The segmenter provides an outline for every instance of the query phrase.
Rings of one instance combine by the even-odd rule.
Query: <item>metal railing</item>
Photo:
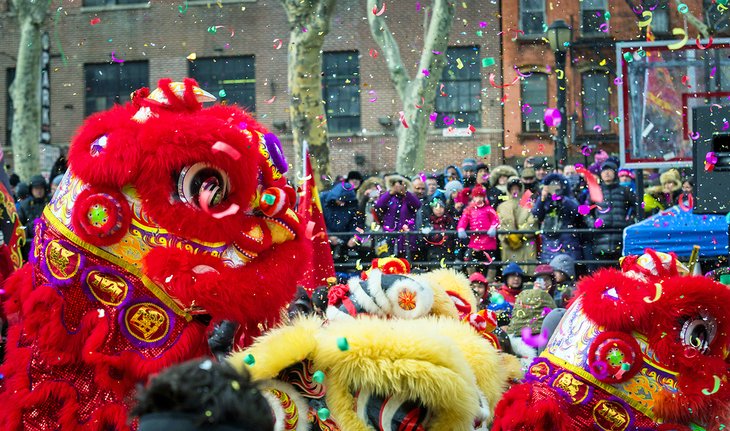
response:
[[[347,232],[328,232],[328,236],[340,238],[343,242],[347,242],[351,238],[359,238],[360,247],[371,252],[375,257],[376,246],[383,238],[408,237],[411,242],[420,243],[424,238],[433,234],[451,236],[456,241],[461,241],[465,247],[469,239],[461,240],[457,238],[458,230],[437,230],[425,231],[421,230],[392,232],[379,231]],[[490,262],[480,262],[457,260],[413,260],[412,248],[408,247],[403,257],[409,260],[414,270],[423,269],[423,270],[441,267],[448,267],[459,268],[482,265],[493,267],[501,267],[512,262],[498,260],[496,259]],[[563,234],[581,235],[600,234],[623,234],[623,228],[605,228],[601,229],[584,228],[554,230],[550,232],[551,237]],[[368,266],[368,262],[361,262],[357,261],[335,262],[335,269],[339,271],[346,271],[359,270],[361,266]],[[618,264],[616,260],[581,259],[575,261],[576,265],[612,266]],[[539,237],[544,234],[542,230],[499,230],[496,235],[522,234]],[[519,265],[536,265],[544,262],[537,260],[513,262]],[[389,250],[388,255],[399,255],[398,241],[394,241],[394,250]],[[467,235],[476,234],[488,234],[487,230],[466,231]],[[427,242],[423,247],[430,247]],[[367,246],[361,245],[368,242]]]

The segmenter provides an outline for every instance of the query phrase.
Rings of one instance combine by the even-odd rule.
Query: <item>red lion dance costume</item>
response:
[[[494,431],[563,430],[641,431],[724,430],[728,425],[730,390],[728,379],[728,350],[730,341],[729,288],[708,278],[679,275],[686,269],[672,256],[648,250],[642,257],[630,256],[622,261],[623,272],[612,269],[603,270],[580,282],[578,294],[540,357],[533,362],[526,375],[527,382],[510,389],[496,407]]]
[[[203,109],[201,103],[216,100],[190,80],[178,84],[164,78],[154,92],[144,89],[134,92],[131,103],[89,117],[74,138],[69,152],[70,170],[37,226],[30,263],[13,275],[5,286],[9,299],[3,304],[11,322],[6,363],[2,367],[0,430],[87,431],[128,430],[128,408],[136,385],[166,366],[208,354],[207,335],[211,323],[226,319],[240,323],[247,339],[258,334],[265,324],[276,323],[280,308],[292,298],[297,280],[310,254],[300,222],[291,208],[296,195],[283,176],[287,168],[278,139],[240,109],[232,106],[215,106]]]

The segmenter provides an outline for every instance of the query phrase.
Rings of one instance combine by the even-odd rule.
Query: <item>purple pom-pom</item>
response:
[[[268,133],[264,135],[264,141],[268,152],[274,165],[279,172],[283,174],[288,171],[288,165],[285,157],[281,148],[281,144],[279,138],[272,133]]]

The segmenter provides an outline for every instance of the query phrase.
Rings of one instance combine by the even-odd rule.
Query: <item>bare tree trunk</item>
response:
[[[330,19],[335,7],[335,0],[281,0],[290,24],[290,40],[288,58],[288,82],[290,97],[290,116],[297,162],[301,161],[300,147],[303,141],[307,140],[313,159],[313,166],[319,175],[330,175],[328,141],[325,110],[322,98],[322,49],[325,37],[329,31]],[[319,177],[314,179],[321,190],[321,181]]]
[[[397,43],[389,29],[383,15],[377,16],[372,9],[380,11],[382,7],[382,0],[367,0],[367,14],[372,35],[381,49],[390,73],[392,81],[403,104],[403,119],[408,127],[401,123],[398,133],[398,146],[396,168],[399,173],[411,176],[424,169],[425,163],[424,157],[427,131],[430,126],[428,118],[434,109],[436,92],[443,70],[446,65],[445,54],[448,47],[448,40],[455,13],[455,3],[450,0],[434,0],[432,7],[432,14],[426,33],[416,76],[410,79],[404,67]],[[422,72],[427,69],[428,75]]]
[[[14,115],[11,134],[15,171],[25,182],[33,175],[40,173],[40,160],[39,147],[41,132],[41,87],[40,83],[41,71],[41,27],[45,21],[50,3],[46,0],[13,0],[20,28],[20,42],[18,50],[15,78],[10,88],[10,94],[13,103]]]

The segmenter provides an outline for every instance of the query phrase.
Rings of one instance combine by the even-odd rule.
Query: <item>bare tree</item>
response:
[[[382,0],[367,0],[368,9],[367,15],[373,37],[381,49],[389,70],[391,79],[403,105],[402,115],[400,119],[401,125],[398,129],[398,146],[396,164],[396,171],[406,175],[412,175],[422,170],[425,164],[424,157],[427,131],[429,127],[429,116],[434,108],[436,91],[443,69],[446,65],[445,55],[448,47],[448,40],[455,13],[455,3],[450,0],[433,0],[431,19],[426,30],[420,59],[415,76],[410,77],[404,66],[398,45],[384,18]]]
[[[322,49],[325,37],[329,31],[331,18],[335,5],[335,0],[280,0],[287,14],[290,30],[290,40],[288,56],[288,84],[290,96],[290,116],[296,154],[305,139],[314,159],[313,163],[316,170],[320,175],[329,175],[329,153],[325,111],[322,99]],[[316,178],[317,185],[321,186],[320,179]]]
[[[31,176],[40,172],[40,155],[39,148],[41,132],[41,29],[47,17],[50,3],[48,0],[12,0],[19,24],[20,36],[15,77],[9,91],[12,99],[14,114],[11,134],[15,171],[26,182]]]

